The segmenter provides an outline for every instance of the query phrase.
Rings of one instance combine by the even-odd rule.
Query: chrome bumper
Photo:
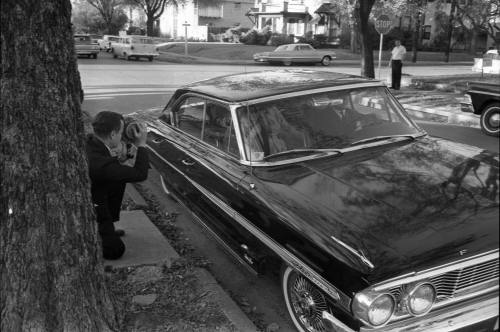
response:
[[[376,328],[362,327],[359,332],[425,332],[433,332],[452,331],[477,324],[482,322],[499,316],[499,293],[495,292],[473,299],[435,310],[423,317],[414,317],[397,322],[392,323],[380,328]],[[328,332],[356,332],[325,311],[323,313],[323,320]],[[496,331],[498,331],[498,321],[497,319]],[[493,324],[490,331],[494,331]]]

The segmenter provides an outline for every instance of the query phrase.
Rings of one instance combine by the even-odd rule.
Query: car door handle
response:
[[[195,164],[195,161],[187,159],[184,159],[183,158],[182,163],[187,166],[191,166]]]
[[[161,137],[157,137],[157,138],[152,139],[152,142],[156,144],[159,144],[165,141],[166,139]]]

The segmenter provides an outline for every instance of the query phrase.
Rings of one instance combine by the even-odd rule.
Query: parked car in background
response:
[[[157,46],[152,38],[145,36],[127,36],[125,37],[120,37],[118,41],[112,43],[112,52],[114,58],[122,57],[128,60],[134,59],[137,60],[141,58],[145,58],[151,61],[159,55]]]
[[[337,331],[402,331],[441,332],[483,326],[485,331],[492,331],[498,321],[499,257],[499,155],[474,147],[429,136],[410,119],[396,99],[382,82],[349,75],[313,70],[278,70],[223,76],[188,85],[177,90],[159,116],[149,112],[135,113],[135,118],[147,123],[151,164],[159,171],[165,191],[192,211],[198,221],[241,262],[258,273],[279,269],[285,305],[297,330],[302,332]]]
[[[500,136],[500,82],[496,83],[492,82],[471,82],[467,91],[466,92],[466,100],[461,105],[462,111],[481,115],[480,122],[482,131],[488,135],[493,136]]]
[[[279,46],[273,52],[267,52],[257,53],[252,56],[255,62],[267,62],[270,64],[282,64],[288,66],[294,63],[320,63],[324,66],[330,65],[331,61],[336,58],[335,52],[328,50],[317,50],[308,44],[288,44]]]
[[[112,43],[118,41],[120,37],[118,36],[109,35],[105,35],[100,39],[98,39],[98,43],[101,50],[103,50],[107,52],[110,52],[112,47]]]
[[[98,44],[93,42],[90,35],[82,34],[74,34],[75,49],[77,56],[84,55],[89,56],[87,57],[92,58],[96,59],[99,52],[99,48]]]

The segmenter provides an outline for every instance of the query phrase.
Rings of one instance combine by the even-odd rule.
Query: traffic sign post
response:
[[[185,56],[189,55],[188,54],[188,43],[187,38],[188,40],[187,35],[187,27],[191,25],[186,21],[184,22],[186,23],[181,24],[184,26],[185,38]]]
[[[383,35],[387,33],[391,30],[392,26],[392,20],[386,15],[381,15],[376,19],[375,24],[375,28],[380,35],[379,53],[378,64],[378,76],[380,80],[381,54],[382,56]]]

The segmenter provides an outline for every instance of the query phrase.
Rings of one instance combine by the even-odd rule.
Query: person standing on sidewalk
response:
[[[118,220],[126,183],[144,181],[148,177],[149,160],[146,145],[147,132],[145,125],[140,124],[132,128],[134,143],[137,147],[137,153],[135,163],[133,167],[121,164],[119,159],[112,153],[121,143],[124,126],[123,116],[118,113],[108,111],[104,111],[97,114],[92,123],[94,133],[87,136],[86,147],[88,160],[92,199],[97,216],[98,228],[103,250],[103,258],[112,260],[120,258],[125,250],[125,245],[120,238],[121,234],[115,230],[114,221]]]
[[[401,40],[395,40],[395,47],[392,49],[391,56],[389,63],[392,69],[392,81],[391,88],[395,90],[399,90],[400,88],[402,69],[402,62],[406,53],[406,48],[401,45]]]

